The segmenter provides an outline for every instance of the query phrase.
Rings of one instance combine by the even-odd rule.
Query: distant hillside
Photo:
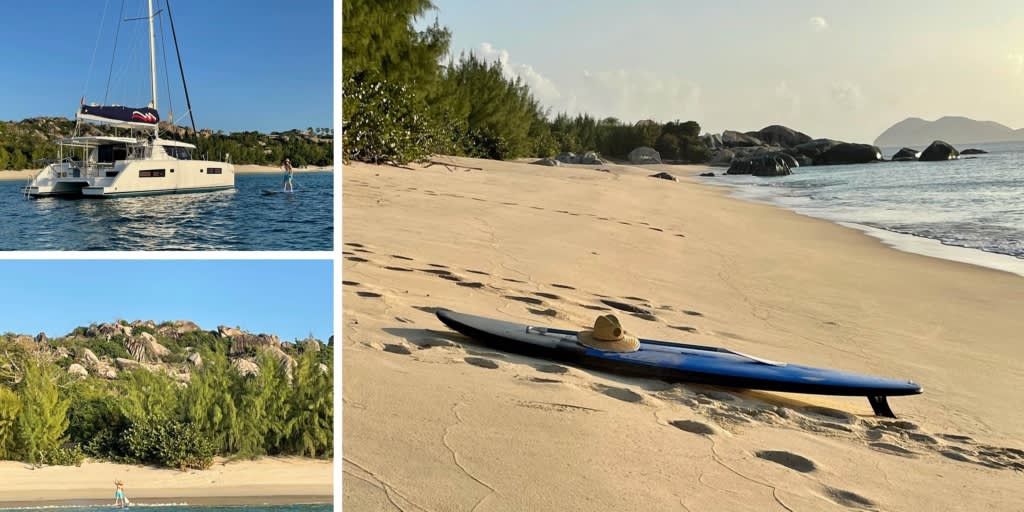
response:
[[[1015,141],[1024,141],[1024,129],[1015,130],[993,121],[978,121],[965,117],[947,116],[933,121],[928,121],[918,118],[908,118],[895,124],[883,132],[873,143],[878,146],[925,146],[936,140],[942,140],[954,145]]]
[[[311,128],[266,134],[254,131],[238,132],[227,134],[206,129],[199,130],[198,142],[184,127],[161,123],[161,138],[183,140],[197,145],[198,150],[193,157],[205,154],[217,160],[230,153],[233,164],[277,165],[287,156],[297,165],[330,166],[333,161],[333,130],[329,128]],[[57,158],[58,146],[52,141],[74,135],[75,122],[64,117],[39,117],[15,121],[0,121],[0,171],[39,168],[43,166],[41,160]],[[78,135],[105,135],[115,133],[109,126],[83,125]]]

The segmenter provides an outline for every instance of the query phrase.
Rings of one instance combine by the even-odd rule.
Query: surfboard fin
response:
[[[887,397],[883,395],[867,396],[875,415],[885,417],[896,418],[887,401]]]

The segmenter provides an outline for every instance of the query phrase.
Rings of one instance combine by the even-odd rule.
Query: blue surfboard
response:
[[[640,348],[634,352],[607,352],[584,346],[577,341],[577,331],[525,325],[440,309],[436,315],[445,325],[462,334],[484,342],[499,349],[531,356],[561,361],[618,374],[661,379],[676,382],[689,382],[761,390],[812,394],[867,397],[876,415],[894,417],[885,397],[922,394],[921,386],[913,382],[779,362],[770,361],[719,347],[686,344],[640,338]]]

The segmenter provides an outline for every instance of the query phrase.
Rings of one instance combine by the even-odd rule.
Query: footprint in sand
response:
[[[557,317],[557,311],[551,308],[540,310],[542,309],[528,308],[526,309],[532,314],[540,316],[553,317]]]
[[[948,434],[938,434],[938,436],[946,440],[959,443],[971,444],[974,442],[973,438],[964,435]]]
[[[603,306],[593,305],[589,305],[585,304],[581,306],[583,307],[590,310],[605,311],[610,311],[611,309]]]
[[[632,300],[642,302],[649,302],[644,298],[632,296],[625,296],[624,298],[628,300]]]
[[[412,272],[415,270],[411,269],[402,267],[388,266],[383,267],[388,270],[395,271],[408,272]]]
[[[408,257],[400,255],[391,255],[392,258],[409,261],[413,261],[413,258]]]
[[[418,269],[422,272],[429,273],[436,275],[449,275],[453,274],[451,272],[447,270],[437,269]]]
[[[691,433],[701,435],[715,435],[718,431],[712,426],[701,422],[690,420],[675,420],[668,423],[678,429]]]
[[[542,363],[534,366],[536,370],[544,373],[557,374],[565,374],[568,372],[568,368],[557,364],[549,363]]]
[[[517,301],[535,305],[539,305],[544,304],[542,300],[530,297],[520,296],[505,295],[504,298]]]
[[[678,237],[685,238],[685,235],[683,234],[675,234],[674,236]]]
[[[915,458],[918,454],[897,445],[890,443],[878,442],[868,443],[869,447],[884,453],[911,458]]]
[[[367,262],[370,260],[356,256],[350,256],[345,259],[356,262]]]
[[[484,284],[480,282],[457,282],[456,285],[471,288],[480,288],[484,287]]]
[[[385,344],[382,351],[403,355],[408,355],[412,352],[406,347],[402,345],[394,344]]]
[[[681,311],[685,314],[692,316],[705,316],[701,313],[696,311],[688,310]]]
[[[687,326],[668,326],[671,327],[671,328],[691,333],[697,333],[698,331],[696,328]]]
[[[660,319],[652,313],[632,313],[631,315],[638,318],[644,319],[644,320],[657,322]]]
[[[659,232],[664,232],[664,230],[660,228],[652,227],[648,228],[651,230],[653,230]]]
[[[498,363],[492,360],[484,358],[478,357],[465,357],[464,360],[467,363],[476,366],[488,369],[496,369],[499,367]]]
[[[561,297],[555,294],[543,292],[535,292],[534,295],[550,299],[557,300],[561,299]]]
[[[475,274],[489,276],[492,274],[482,271],[470,269],[466,269],[466,271]]]
[[[458,283],[462,281],[462,278],[453,274],[442,274],[437,276],[440,277],[440,278]]]
[[[654,314],[650,309],[630,304],[608,299],[601,299],[601,302],[610,307],[626,312],[653,316]]]
[[[440,264],[428,263],[429,266],[437,268],[450,268],[445,265]]]
[[[366,247],[362,244],[353,242],[347,242],[349,243],[344,243],[344,245],[352,247],[362,248]]]
[[[568,285],[554,283],[550,285],[556,288],[571,290],[577,289],[573,287]]]
[[[510,202],[502,202],[501,204],[509,206],[519,206],[519,204],[518,203]]]
[[[818,468],[813,461],[804,457],[788,451],[759,451],[754,454],[760,458],[779,464],[793,470],[803,473],[809,473],[814,471]]]
[[[354,251],[362,253],[368,253],[372,254],[374,252],[370,251],[371,250],[356,248],[358,249],[354,249]]]
[[[619,400],[631,403],[640,403],[643,399],[641,395],[633,391],[626,388],[621,388],[603,385],[604,384],[594,384],[593,388],[605,395]]]
[[[354,252],[348,251],[342,251],[342,254],[345,255],[354,256],[355,254]]]
[[[936,445],[938,444],[938,440],[931,436],[926,434],[909,432],[907,435],[911,440],[919,442],[925,444]]]
[[[366,291],[358,291],[360,292],[356,292],[358,296],[368,298],[378,298],[382,297],[382,294],[374,292]]]
[[[976,462],[963,454],[957,451],[949,450],[942,450],[938,453],[950,459],[963,462]]]
[[[827,418],[827,419],[839,421],[846,424],[853,424],[857,422],[857,418],[855,415],[836,409],[818,406],[808,406],[801,409],[802,413],[814,415]]]
[[[526,281],[510,278],[504,278],[505,281],[516,283],[520,283],[521,284],[526,283]]]
[[[355,281],[351,281],[343,280],[342,283],[343,285],[352,286],[358,286],[361,284],[360,283]]]
[[[856,493],[826,486],[823,487],[829,498],[839,504],[851,508],[875,508],[876,504],[871,500]]]
[[[563,381],[556,379],[550,379],[538,377],[534,377],[530,378],[531,383],[532,382],[539,383],[560,383]]]

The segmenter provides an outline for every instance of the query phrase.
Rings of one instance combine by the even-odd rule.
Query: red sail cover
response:
[[[159,121],[159,115],[156,109],[148,108],[138,108],[119,106],[96,106],[82,105],[78,116],[86,119],[101,122],[123,125],[151,126],[156,125]]]

